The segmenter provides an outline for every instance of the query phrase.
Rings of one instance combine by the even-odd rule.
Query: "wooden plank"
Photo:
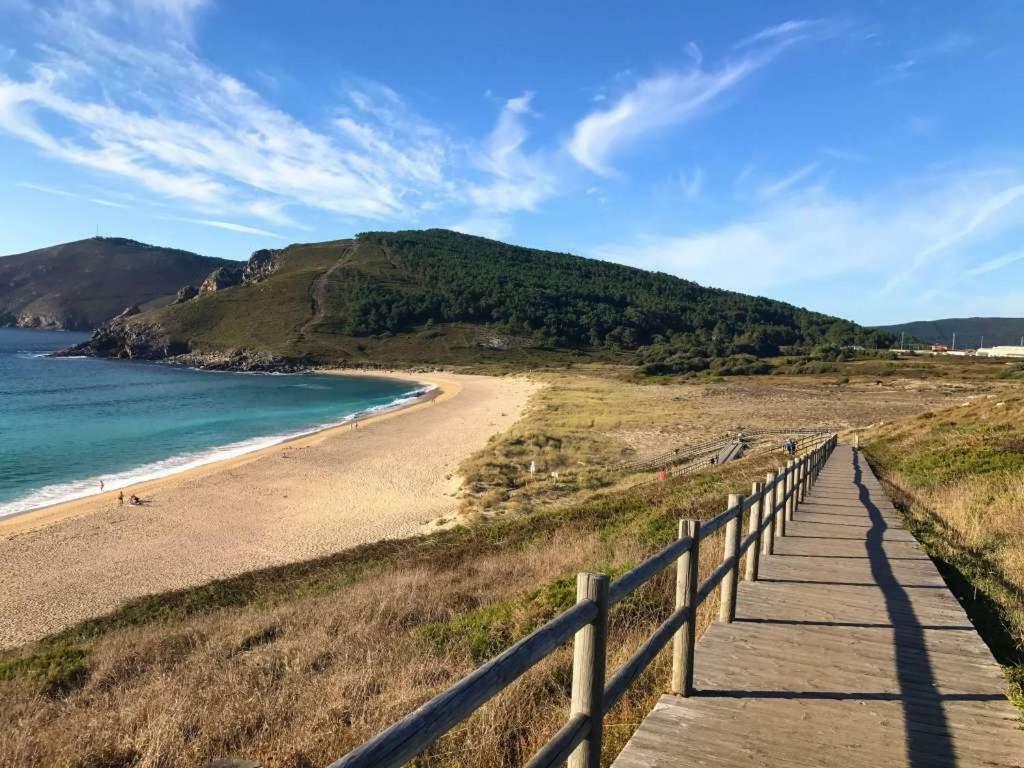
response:
[[[846,768],[986,766],[990,768],[1024,768],[1024,735],[1017,712],[1006,699],[1004,675],[928,557],[923,554],[864,461],[850,447],[838,446],[828,462],[809,464],[812,483],[785,532],[760,560],[758,580],[739,584],[734,622],[713,624],[697,644],[694,689],[688,698],[665,694],[613,764],[613,768],[672,766]]]

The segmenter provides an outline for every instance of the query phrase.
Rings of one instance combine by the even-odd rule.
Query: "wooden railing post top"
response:
[[[577,575],[577,586],[580,587],[592,583],[597,584],[610,582],[607,574],[592,572],[579,572]]]

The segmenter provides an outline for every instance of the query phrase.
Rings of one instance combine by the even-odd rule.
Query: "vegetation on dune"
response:
[[[988,396],[954,408],[924,414],[870,430],[863,441],[872,464],[904,512],[909,526],[923,543],[965,605],[999,661],[1006,666],[1012,695],[1024,709],[1024,520],[1024,399],[1018,393]]]
[[[0,657],[0,766],[193,766],[218,757],[243,754],[273,768],[323,765],[380,730],[570,604],[574,598],[573,574],[583,569],[620,573],[673,539],[678,517],[709,517],[723,510],[727,493],[741,489],[779,459],[765,456],[724,466],[707,475],[635,487],[578,505],[449,530],[411,540],[383,542],[307,563],[260,571],[204,587],[137,601],[112,615],[86,623],[27,648]],[[519,764],[564,723],[571,680],[571,647],[554,654],[421,757],[416,765],[479,768]],[[617,666],[669,614],[672,597],[671,574],[666,574],[617,608],[612,617],[611,663]],[[637,684],[608,720],[608,759],[618,751],[667,682],[667,660],[663,657]],[[705,576],[722,557],[717,536],[702,547],[702,571]],[[713,599],[700,614],[703,625],[710,621]],[[49,671],[69,668],[74,673],[50,675]]]
[[[331,363],[412,363],[542,365],[590,358],[635,363],[651,374],[680,373],[716,366],[725,373],[760,373],[756,359],[786,351],[805,353],[816,347],[875,347],[891,344],[891,335],[773,300],[709,288],[667,275],[564,254],[519,247],[443,230],[397,232],[368,232],[351,241],[291,246],[278,253],[274,273],[255,284],[233,287],[132,319],[130,327],[156,329],[166,348],[211,351],[245,347],[282,356]]]

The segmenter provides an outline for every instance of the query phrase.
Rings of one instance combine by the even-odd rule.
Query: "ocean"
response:
[[[108,491],[258,449],[409,401],[429,386],[387,379],[306,374],[280,375],[210,372],[157,363],[79,358],[52,358],[46,354],[86,339],[87,334],[0,328],[0,517],[98,493],[101,480]]]

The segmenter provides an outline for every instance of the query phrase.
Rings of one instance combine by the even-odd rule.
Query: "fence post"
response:
[[[808,465],[808,457],[804,456],[798,460],[799,466],[798,502],[801,503],[805,500],[807,489]]]
[[[742,516],[742,511],[726,524],[723,563],[731,563],[731,567],[726,573],[721,583],[720,605],[719,620],[725,623],[731,623],[735,617],[736,595],[737,594],[739,565],[738,548]],[[743,503],[743,497],[738,494],[729,494],[727,510]]]
[[[765,491],[762,506],[762,515],[768,517],[768,524],[763,539],[763,554],[768,555],[774,554],[774,540],[778,524],[777,519],[774,515],[777,492],[775,484],[776,474],[769,471],[766,475]]]
[[[786,468],[780,467],[777,470],[777,483],[774,501],[777,507],[775,520],[776,522],[776,536],[779,538],[784,537],[786,533],[786,513],[784,500],[787,487]]]
[[[746,581],[757,581],[759,569],[759,560],[762,534],[761,529],[763,518],[764,501],[763,497],[764,484],[755,481],[752,485],[752,495],[755,500],[750,509],[749,529],[748,534],[752,533],[756,534],[755,538],[748,549],[746,556],[744,577]]]
[[[790,460],[787,464],[787,488],[786,515],[787,521],[792,521],[794,517],[796,501],[796,460]]]
[[[584,713],[590,721],[590,733],[571,755],[568,764],[568,768],[600,768],[603,716],[603,694],[605,682],[609,580],[606,574],[578,573],[577,582],[577,601],[590,600],[598,606],[598,614],[594,621],[581,629],[575,634],[571,704],[571,716]]]
[[[671,687],[673,693],[685,697],[692,694],[697,612],[696,597],[699,575],[698,571],[699,561],[700,526],[699,520],[679,520],[679,537],[691,537],[693,542],[689,550],[677,560],[675,605],[676,609],[686,605],[689,609],[689,617],[673,638],[673,661]]]

